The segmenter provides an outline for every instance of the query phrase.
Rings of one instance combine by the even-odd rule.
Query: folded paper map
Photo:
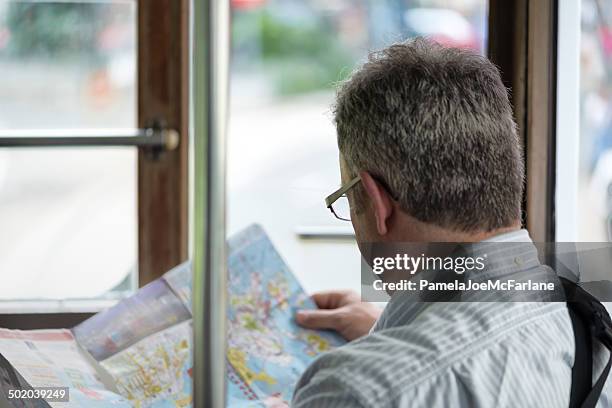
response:
[[[0,393],[12,388],[49,387],[69,387],[70,402],[54,402],[38,401],[30,406],[87,407],[190,407],[192,403],[192,356],[191,269],[189,263],[184,263],[171,270],[161,278],[141,288],[137,293],[105,311],[97,314],[71,330],[50,330],[24,331],[0,329]],[[297,308],[315,308],[260,226],[253,225],[231,238],[228,243],[229,250],[228,265],[227,402],[230,407],[280,407],[289,404],[295,383],[306,367],[321,353],[343,344],[343,340],[334,333],[302,329],[293,322],[293,315]]]

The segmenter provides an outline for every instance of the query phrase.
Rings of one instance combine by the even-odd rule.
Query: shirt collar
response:
[[[486,240],[480,241],[484,243],[491,242],[532,242],[529,232],[525,229],[521,229],[499,234]]]
[[[472,256],[487,254],[489,258],[488,266],[485,270],[478,272],[477,279],[494,279],[518,273],[528,269],[540,266],[537,250],[526,228],[509,232],[503,233],[477,243],[469,244],[465,246],[466,251]],[[418,302],[412,292],[399,292],[394,294],[370,332],[392,327],[408,324],[432,303]],[[509,245],[496,245],[501,243]]]

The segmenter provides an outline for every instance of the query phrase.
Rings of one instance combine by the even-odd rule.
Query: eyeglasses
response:
[[[330,210],[335,217],[341,220],[346,221],[350,221],[350,208],[348,198],[346,194],[349,190],[355,186],[361,179],[358,175],[356,177],[327,197],[325,200],[326,205]]]

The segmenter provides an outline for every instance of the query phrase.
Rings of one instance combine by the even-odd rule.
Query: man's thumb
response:
[[[337,310],[301,310],[296,313],[295,318],[298,324],[306,328],[313,329],[336,329],[338,322],[338,315]]]

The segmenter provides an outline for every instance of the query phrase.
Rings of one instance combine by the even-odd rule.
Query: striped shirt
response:
[[[292,407],[568,407],[575,348],[573,331],[566,304],[562,302],[456,302],[416,303],[397,293],[388,304],[370,334],[318,358],[304,373],[295,390]],[[512,242],[529,241],[509,254],[514,270],[485,270],[488,276],[528,273],[532,276],[541,269],[535,248],[525,230],[497,236],[496,241]],[[598,378],[608,358],[608,353],[602,345],[594,344],[594,378]],[[612,407],[612,388],[608,381],[598,403],[599,407]]]

